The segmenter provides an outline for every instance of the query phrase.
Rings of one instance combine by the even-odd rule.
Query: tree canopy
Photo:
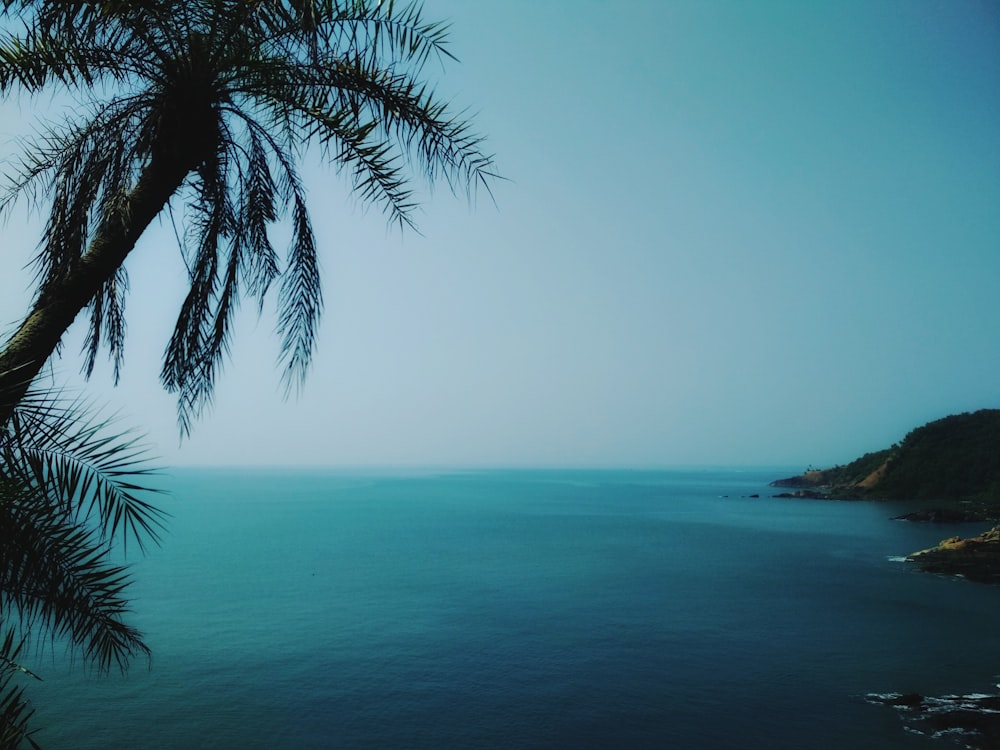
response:
[[[281,366],[286,389],[301,383],[314,352],[322,299],[317,247],[299,168],[303,156],[314,153],[346,175],[362,201],[382,208],[391,224],[413,226],[414,180],[443,181],[454,191],[472,191],[495,178],[493,162],[467,120],[453,114],[423,77],[427,61],[449,61],[446,25],[425,21],[419,5],[369,0],[147,0],[143,2],[7,2],[7,11],[24,25],[0,38],[0,92],[70,90],[86,103],[86,109],[37,139],[24,155],[0,207],[24,197],[50,207],[42,244],[35,258],[39,290],[31,311],[0,355],[0,421],[54,351],[66,329],[85,307],[90,313],[84,365],[89,374],[100,349],[106,346],[118,374],[125,332],[126,258],[150,223],[167,208],[183,200],[182,252],[190,284],[164,355],[161,383],[178,397],[179,424],[184,432],[211,397],[219,364],[227,351],[233,311],[243,295],[262,301],[276,287]],[[284,254],[272,244],[271,230],[283,219],[292,238]]]

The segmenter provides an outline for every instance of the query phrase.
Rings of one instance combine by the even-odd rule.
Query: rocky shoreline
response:
[[[910,693],[890,693],[865,695],[867,702],[891,706],[896,709],[903,720],[907,731],[937,739],[948,740],[968,750],[997,750],[1000,746],[1000,694],[948,695],[933,697]],[[928,573],[961,577],[979,583],[1000,585],[1000,524],[978,535],[965,538],[955,536],[944,539],[934,547],[909,554],[905,559]],[[965,501],[924,507],[890,519],[926,523],[995,523],[999,519],[997,506]],[[775,481],[772,485],[792,490],[773,495],[779,498],[835,500],[880,500],[851,493],[844,487],[829,487],[801,482],[804,476]]]
[[[1000,584],[1000,524],[990,529],[978,535],[965,538],[955,536],[944,539],[936,546],[908,554],[905,559],[928,573],[959,576],[971,581],[990,584]],[[943,507],[935,506],[909,512],[889,519],[925,523],[995,523],[997,517],[996,508]],[[848,498],[827,494],[819,490],[801,489],[791,492],[778,493],[772,496],[776,498],[844,500]]]
[[[972,581],[1000,585],[1000,524],[991,529],[977,536],[962,538],[956,536],[944,539],[935,547],[907,554],[906,560],[931,573],[960,576]],[[772,496],[780,498],[885,502],[886,500],[868,492],[862,484],[825,484],[829,472],[820,470],[809,470],[803,474],[773,481],[770,486],[789,490]],[[1000,523],[1000,506],[995,502],[978,501],[963,499],[932,504],[924,503],[916,510],[895,517],[891,520],[936,523]]]
[[[918,565],[922,570],[932,573],[961,576],[971,581],[994,584],[1000,584],[1000,524],[980,535],[963,539],[956,536],[942,540],[937,546],[910,554],[905,559]]]
[[[859,500],[907,503],[909,511],[891,520],[930,523],[977,523],[982,533],[948,537],[932,548],[910,553],[904,559],[919,571],[995,586],[1000,585],[1000,448],[1000,409],[982,409],[938,419],[910,431],[900,443],[866,454],[845,465],[824,469],[809,467],[804,473],[771,482],[771,486],[784,490],[774,497],[814,500]],[[932,697],[911,693],[869,694],[867,701],[893,707],[903,720],[907,731],[975,750],[1000,750],[1000,695],[992,688],[984,693]],[[882,553],[899,554],[900,549]],[[988,661],[996,655],[986,654]]]
[[[897,709],[908,731],[938,739],[950,739],[960,746],[972,750],[995,750],[1000,747],[1000,695],[992,694],[948,695],[937,697],[928,697],[917,694],[870,694],[865,697],[868,702],[892,706]]]

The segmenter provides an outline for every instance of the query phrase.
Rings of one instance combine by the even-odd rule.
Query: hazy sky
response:
[[[169,226],[154,227],[130,260],[129,337],[121,386],[112,390],[107,366],[86,387],[144,429],[168,464],[491,465],[517,466],[830,465],[888,445],[922,422],[1000,403],[1000,9],[986,0],[765,1],[425,0],[426,16],[451,20],[453,48],[461,63],[429,71],[441,91],[470,111],[508,181],[495,186],[496,206],[483,194],[474,206],[436,189],[417,218],[422,235],[387,229],[382,216],[350,199],[344,179],[318,166],[306,166],[313,218],[321,244],[327,306],[317,359],[300,398],[282,401],[270,303],[258,322],[254,304],[246,304],[212,411],[179,443],[173,399],[158,386],[159,361],[183,294],[184,272]],[[0,264],[0,320],[10,326],[27,307],[29,278],[21,269],[38,241],[39,220],[20,208],[6,223]],[[41,102],[3,105],[2,146],[12,154],[11,133],[22,131]],[[58,368],[58,383],[78,382],[80,332],[76,331]]]

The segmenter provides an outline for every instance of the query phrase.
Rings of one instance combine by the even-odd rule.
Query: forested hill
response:
[[[899,443],[881,451],[867,454],[846,465],[823,470],[811,470],[800,476],[777,481],[774,486],[824,489],[833,495],[891,499],[937,500],[977,500],[1000,504],[1000,409],[985,409],[974,412],[949,416],[929,423],[913,430]]]

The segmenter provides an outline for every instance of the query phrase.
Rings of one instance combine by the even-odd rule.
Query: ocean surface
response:
[[[1000,590],[918,572],[896,558],[950,536],[980,531],[977,525],[926,525],[887,520],[908,505],[774,499],[770,480],[796,472],[792,468],[753,471],[517,471],[360,473],[297,470],[177,470],[165,482],[174,494],[160,503],[173,514],[163,546],[134,561],[133,622],[144,630],[155,656],[136,663],[127,675],[96,676],[52,647],[30,664],[45,680],[26,684],[36,710],[37,739],[46,750],[170,749],[473,748],[888,749],[951,747],[905,731],[894,710],[864,702],[866,692],[978,692],[994,690],[1000,676]]]

